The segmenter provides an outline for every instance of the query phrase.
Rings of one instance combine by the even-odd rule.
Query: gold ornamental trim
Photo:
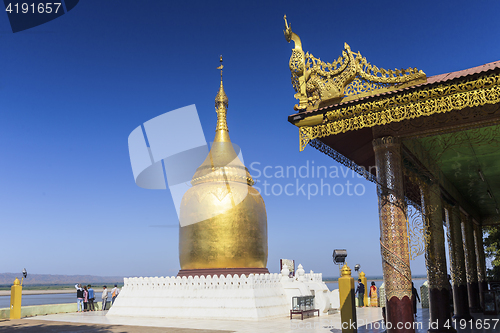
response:
[[[477,262],[477,268],[478,282],[486,282],[486,276],[485,257],[483,241],[483,233],[481,225],[473,224],[474,233],[475,247]]]
[[[310,141],[316,139],[347,132],[411,119],[459,110],[469,107],[476,107],[491,104],[500,103],[500,73],[495,73],[476,79],[467,79],[457,83],[448,85],[442,84],[430,89],[422,89],[393,95],[389,97],[373,101],[351,105],[347,105],[338,109],[325,113],[327,123],[310,126],[299,127],[300,143],[300,151],[303,151]]]
[[[425,209],[422,205],[412,200],[408,197],[408,193],[409,187],[405,186],[405,198],[406,202],[405,209],[408,237],[409,256],[410,260],[414,260],[419,256],[425,253],[425,251],[429,244],[430,238],[430,234],[426,230],[427,215],[429,214],[429,209]],[[403,170],[404,175],[409,179],[411,183],[416,184],[418,193],[411,193],[416,197],[422,197],[423,193],[423,189],[427,188],[427,184],[418,176],[416,172],[409,169],[405,166]]]
[[[388,148],[384,146],[393,145],[397,145],[401,144],[400,138],[391,136],[387,136],[385,137],[377,138],[372,141],[373,146],[374,150],[384,149]]]
[[[386,282],[385,289],[387,299],[389,300],[393,297],[396,297],[400,300],[406,296],[411,299],[412,294],[411,287],[411,271],[410,266],[406,263],[404,259],[389,249],[387,245],[380,241],[382,258],[383,262],[388,269],[384,274],[384,281]]]
[[[477,262],[475,244],[474,240],[473,225],[472,217],[464,215],[462,212],[461,217],[461,231],[462,231],[465,260],[465,269],[466,273],[467,283],[478,283]]]

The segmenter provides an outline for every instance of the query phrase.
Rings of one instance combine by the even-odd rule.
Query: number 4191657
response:
[[[483,329],[487,330],[492,329],[496,329],[498,322],[499,324],[499,319],[485,318],[487,319],[469,320],[462,319],[458,321],[453,320],[451,322],[448,320],[445,322],[444,327],[448,328],[452,327],[456,329],[458,328],[463,329]]]
[[[35,14],[36,13],[42,14],[44,13],[48,14],[53,13],[58,13],[59,8],[60,10],[61,3],[38,3],[38,5],[25,3],[8,3],[6,10],[7,12],[11,13],[13,12],[17,14],[20,13],[31,13]]]

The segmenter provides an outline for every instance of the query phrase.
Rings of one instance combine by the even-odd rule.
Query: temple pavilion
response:
[[[485,279],[485,257],[482,239],[484,225],[500,225],[500,61],[460,71],[429,77],[416,68],[386,70],[372,65],[359,53],[354,53],[346,43],[340,57],[332,63],[327,63],[302,50],[301,39],[291,29],[285,19],[285,38],[295,43],[289,63],[297,104],[287,121],[299,128],[300,150],[313,148],[357,172],[377,185],[380,226],[380,242],[386,294],[387,322],[413,322],[410,258],[425,252],[429,289],[430,321],[440,323],[435,332],[454,331],[453,327],[443,325],[451,319],[449,302],[453,297],[454,319],[469,319],[484,308],[483,292],[488,288]],[[414,332],[413,328],[400,328],[395,325],[388,332]],[[450,259],[447,263],[445,252],[445,236],[448,241]],[[451,273],[451,284],[448,279],[447,266]]]

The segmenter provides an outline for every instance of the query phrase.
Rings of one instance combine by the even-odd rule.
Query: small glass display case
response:
[[[308,310],[313,310],[314,308],[314,296],[296,296],[292,298],[292,309],[295,310],[303,310],[301,311]]]

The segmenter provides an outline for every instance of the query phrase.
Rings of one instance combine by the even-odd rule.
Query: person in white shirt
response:
[[[103,291],[101,296],[102,300],[102,311],[106,310],[105,309],[108,295],[107,287],[105,286],[103,286]]]
[[[85,304],[83,303],[84,299],[83,289],[82,289],[80,284],[75,284],[75,287],[77,291],[77,312],[83,312],[84,308],[83,306]]]
[[[114,302],[120,291],[118,287],[117,288],[117,284],[115,284],[114,287],[111,292],[112,294],[112,304],[113,306]]]

